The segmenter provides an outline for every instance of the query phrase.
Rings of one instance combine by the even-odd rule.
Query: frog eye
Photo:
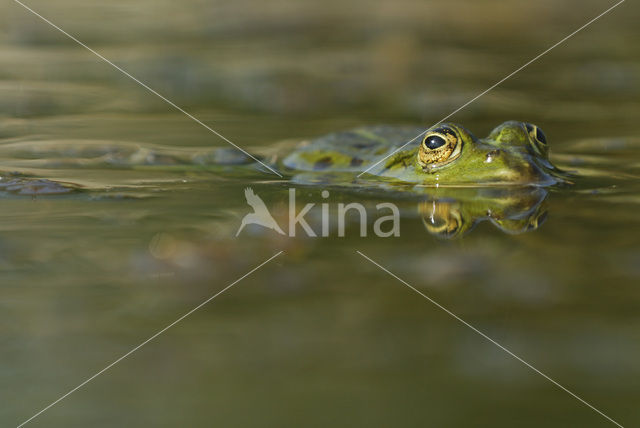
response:
[[[526,129],[532,140],[536,142],[541,148],[545,147],[547,143],[546,137],[543,131],[538,127],[532,124],[526,123],[525,125]]]
[[[439,238],[448,239],[452,238],[458,235],[463,229],[465,222],[457,205],[448,202],[436,201],[424,202],[419,205],[419,211],[422,216],[422,221],[427,231],[431,234]]]
[[[461,154],[462,142],[455,131],[449,127],[442,126],[428,131],[423,138],[418,154],[418,162],[425,170],[444,165],[454,160]]]
[[[434,150],[446,144],[446,141],[441,137],[437,135],[432,135],[430,136],[425,138],[424,142],[422,143],[426,146],[425,147],[429,149]]]

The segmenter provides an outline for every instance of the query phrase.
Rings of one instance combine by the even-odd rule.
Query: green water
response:
[[[269,173],[220,174],[194,164],[177,167],[156,153],[177,153],[190,158],[224,142],[12,1],[0,5],[0,171],[4,180],[22,176],[75,184],[83,190],[57,195],[32,195],[0,190],[0,426],[16,426],[277,252],[284,253],[32,421],[32,426],[264,426],[605,427],[613,424],[357,254],[361,251],[627,428],[640,424],[640,219],[640,135],[636,129],[640,105],[640,56],[636,4],[627,2],[452,117],[481,137],[506,119],[524,120],[540,125],[548,136],[554,161],[577,174],[574,186],[550,189],[543,205],[548,217],[537,229],[511,235],[485,220],[458,240],[428,234],[417,207],[421,197],[331,188],[330,203],[359,201],[368,207],[392,199],[402,211],[400,238],[360,238],[358,224],[349,223],[345,238],[289,238],[256,227],[234,236],[247,207],[243,192],[250,185],[283,220],[291,184]],[[430,1],[366,2],[359,0],[240,2],[169,1],[97,2],[32,0],[28,5],[242,147],[264,147],[286,140],[301,140],[356,126],[376,123],[431,125],[611,5],[601,1]],[[295,185],[303,203],[319,200],[320,187]]]

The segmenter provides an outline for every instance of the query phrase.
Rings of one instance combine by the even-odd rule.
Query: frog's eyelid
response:
[[[429,130],[427,134],[439,134],[444,135],[442,134],[448,135],[452,135],[458,138],[456,131],[448,126],[442,125],[444,126],[439,126],[430,130]]]

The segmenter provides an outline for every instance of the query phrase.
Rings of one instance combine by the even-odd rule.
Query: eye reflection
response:
[[[438,201],[434,201],[424,202],[419,205],[419,212],[421,213],[424,226],[429,233],[440,238],[449,239],[458,235],[463,228],[464,222],[459,208],[456,203]]]
[[[519,234],[537,230],[545,221],[548,214],[546,201],[547,191],[541,188],[521,189],[450,189],[437,189],[438,195],[433,195],[418,205],[418,210],[425,228],[428,233],[440,239],[451,239],[460,238],[468,234],[479,224],[486,221],[493,224],[500,231],[509,234]],[[433,193],[433,190],[425,190],[425,193]]]

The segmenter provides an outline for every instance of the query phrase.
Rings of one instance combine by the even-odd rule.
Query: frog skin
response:
[[[539,127],[525,122],[508,121],[495,128],[486,138],[478,139],[462,126],[451,123],[443,123],[426,131],[420,129],[385,126],[367,127],[331,134],[302,144],[283,159],[280,165],[284,172],[294,175],[303,173],[307,177],[320,174],[332,174],[336,177],[357,174],[366,171],[361,177],[366,180],[381,180],[387,182],[411,183],[428,186],[471,186],[522,185],[550,186],[564,181],[563,173],[549,162],[546,136]]]

